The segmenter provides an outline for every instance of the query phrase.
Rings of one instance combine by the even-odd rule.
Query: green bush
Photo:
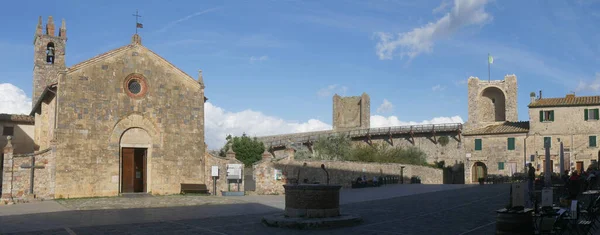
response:
[[[315,142],[314,149],[315,153],[313,157],[316,159],[329,160],[358,161],[363,162],[393,163],[397,163],[417,165],[423,165],[430,166],[426,161],[426,153],[415,147],[408,147],[404,148],[398,147],[392,147],[385,143],[375,143],[371,145],[361,144],[352,144],[350,138],[343,136],[330,136],[332,137],[322,138]]]

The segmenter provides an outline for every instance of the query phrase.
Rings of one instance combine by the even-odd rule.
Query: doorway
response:
[[[146,160],[147,154],[147,148],[122,148],[122,176],[121,183],[122,181],[121,190],[122,193],[141,193],[147,191],[146,183],[147,173],[147,164]]]
[[[580,173],[581,175],[581,171],[582,172],[584,168],[584,164],[583,161],[577,161],[576,164],[576,169],[579,175]]]
[[[473,165],[472,172],[472,182],[478,182],[478,179],[481,178],[486,178],[487,174],[487,168],[485,164],[481,162],[477,162]]]

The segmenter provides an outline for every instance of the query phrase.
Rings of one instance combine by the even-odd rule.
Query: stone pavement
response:
[[[259,222],[263,214],[281,213],[278,197],[265,197],[262,203],[253,203],[254,197],[239,197],[249,202],[244,203],[179,207],[149,208],[114,210],[92,210],[43,213],[26,215],[0,216],[0,234],[172,234],[344,234],[493,234],[495,230],[495,210],[505,206],[508,201],[509,185],[464,186],[460,189],[442,191],[429,189],[433,192],[384,199],[379,193],[399,191],[398,195],[407,194],[411,191],[423,190],[428,185],[416,186],[410,190],[390,187],[350,190],[343,192],[346,203],[342,205],[342,213],[349,213],[361,215],[365,221],[361,224],[353,227],[333,230],[303,231],[266,227]],[[365,201],[353,203],[361,196]],[[408,185],[397,185],[402,188]],[[274,206],[264,205],[270,203]]]

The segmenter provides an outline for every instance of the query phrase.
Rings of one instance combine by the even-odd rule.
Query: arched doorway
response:
[[[471,174],[472,182],[478,182],[478,179],[481,178],[485,178],[487,175],[487,168],[485,164],[481,162],[477,162],[473,165],[472,169],[472,173]]]
[[[505,96],[503,91],[496,87],[489,87],[484,89],[481,95],[479,103],[479,107],[480,113],[482,120],[487,122],[502,121],[506,121],[506,102]]]
[[[147,131],[141,128],[130,128],[123,133],[120,140],[121,164],[121,186],[120,184],[121,193],[143,193],[148,192],[148,185],[147,185],[149,174],[148,160],[149,160],[150,149],[152,146],[152,140]]]

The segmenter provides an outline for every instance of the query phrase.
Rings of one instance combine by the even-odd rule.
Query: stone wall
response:
[[[502,112],[504,112],[506,121],[518,121],[517,96],[517,79],[515,75],[506,75],[503,80],[494,80],[490,81],[482,80],[476,77],[470,77],[468,80],[468,120],[466,124],[466,129],[473,128],[478,128],[483,125],[495,122],[495,118],[489,115],[494,111],[492,106],[498,105],[503,106]],[[486,90],[491,91],[497,89],[501,92],[497,95],[501,96],[499,101],[503,100],[504,104],[498,103],[492,104],[492,101],[483,95]]]
[[[205,151],[204,134],[204,85],[193,79],[153,52],[136,42],[70,67],[65,76],[59,78],[58,97],[59,102],[56,127],[57,153],[56,197],[71,197],[110,196],[118,195],[121,189],[120,164],[121,137],[128,129],[141,128],[150,136],[151,142],[147,144],[147,170],[146,191],[155,194],[179,194],[181,183],[205,183],[204,155]],[[140,94],[129,93],[128,79],[136,79],[140,85]]]
[[[415,134],[414,139],[414,144],[412,143],[413,139],[408,135],[394,135],[391,142],[387,136],[374,136],[371,140],[373,144],[385,144],[390,146],[388,147],[396,147],[405,148],[414,147],[419,149],[426,154],[426,161],[429,163],[433,163],[437,161],[445,161],[447,165],[454,165],[465,161],[465,151],[460,140],[463,137],[452,135],[446,135],[438,133],[436,140],[443,136],[448,137],[448,143],[444,146],[434,140],[432,134],[428,133],[429,134]],[[279,158],[285,155],[285,149],[279,149],[274,151],[275,158]],[[368,143],[363,139],[355,139],[351,142],[355,145],[367,145]]]
[[[2,200],[6,202],[13,201],[24,200],[30,197],[49,199],[54,198],[55,183],[55,157],[53,149],[49,148],[32,154],[13,154],[10,142],[4,149],[4,155],[2,185]],[[32,155],[35,159],[34,184],[34,195],[30,195],[31,169],[31,163]]]
[[[342,97],[336,94],[333,98],[333,130],[341,130],[359,128],[370,128],[370,98],[365,92],[360,96]]]
[[[224,158],[216,156],[211,155],[210,153],[206,153],[205,159],[206,159],[205,169],[206,175],[206,184],[209,191],[213,194],[213,179],[211,173],[212,166],[218,166],[219,170],[219,175],[216,180],[217,185],[216,194],[218,196],[222,196],[221,191],[238,191],[238,185],[237,181],[233,180],[227,180],[227,164],[241,164],[243,163],[235,158],[235,153],[232,152],[232,154],[228,154],[228,156]],[[244,181],[242,178],[239,182],[239,190],[244,192]]]
[[[404,183],[409,183],[408,179],[412,176],[419,176],[424,184],[443,184],[443,170],[429,167],[389,163],[374,163],[339,161],[313,161],[309,160],[303,161],[294,159],[294,149],[286,149],[287,156],[283,158],[277,159],[270,157],[263,157],[263,159],[253,165],[256,182],[256,193],[260,195],[269,194],[283,194],[284,190],[282,186],[287,183],[294,181],[299,177],[301,183],[305,178],[310,182],[318,182],[325,185],[327,181],[326,173],[320,168],[323,163],[329,174],[330,184],[339,184],[346,188],[350,187],[353,180],[363,175],[370,179],[376,176],[388,175],[400,177],[401,166],[404,166],[403,175],[405,179]],[[275,179],[275,171],[280,171],[282,175],[279,179]],[[302,165],[306,162],[306,166]]]
[[[518,133],[516,134],[504,134],[472,136],[464,136],[464,148],[466,152],[465,155],[470,153],[470,157],[466,158],[465,169],[465,183],[473,183],[478,181],[472,177],[475,163],[480,162],[486,165],[487,174],[504,175],[511,175],[512,172],[511,165],[515,167],[515,172],[524,172],[525,146],[524,142],[526,135],[525,133]],[[515,138],[515,150],[508,150],[508,138]],[[475,139],[481,139],[482,145],[481,150],[475,150]],[[499,164],[501,161],[504,165],[504,169],[499,169]],[[527,138],[528,142],[531,138]]]
[[[0,121],[0,133],[4,126],[10,126],[14,127],[14,133],[12,137],[12,143],[15,154],[32,153],[35,147],[34,138],[34,127],[33,123],[29,124],[11,122],[7,121]],[[3,133],[0,137],[0,146],[6,146],[8,142],[7,141],[7,137]]]

